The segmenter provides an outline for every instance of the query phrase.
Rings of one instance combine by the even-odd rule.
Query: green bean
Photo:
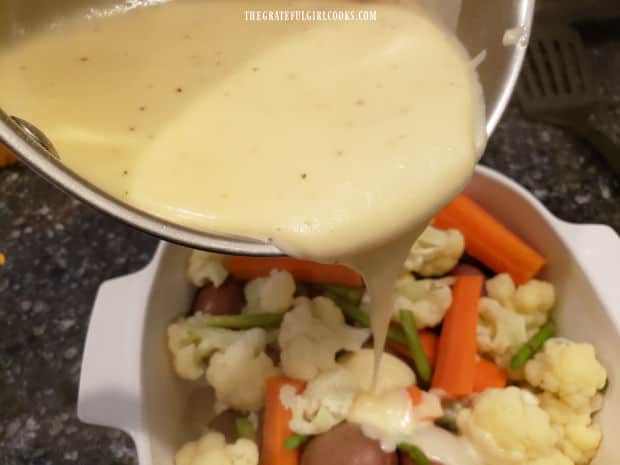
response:
[[[530,358],[532,358],[543,346],[546,341],[555,335],[555,326],[552,321],[548,321],[545,325],[542,326],[538,332],[515,353],[511,360],[511,368],[516,370],[522,368]]]
[[[400,310],[400,320],[409,347],[416,371],[420,379],[421,387],[426,388],[430,387],[431,377],[431,366],[423,348],[412,312],[405,310]]]
[[[362,296],[363,290],[362,288],[357,288],[339,285],[322,284],[317,286],[323,293],[332,295],[335,297],[341,298],[353,303],[359,302]]]
[[[257,432],[255,427],[252,423],[248,418],[238,418],[235,420],[235,424],[238,437],[246,439],[255,440]]]
[[[291,450],[296,449],[300,447],[308,441],[310,437],[306,435],[294,434],[285,439],[284,444],[285,448]]]
[[[258,313],[256,314],[224,315],[205,315],[200,317],[194,322],[197,327],[203,326],[230,329],[248,329],[257,327],[264,328],[275,328],[279,327],[285,314],[279,313]]]
[[[421,449],[414,445],[409,443],[402,443],[397,447],[400,451],[407,454],[413,461],[417,465],[432,465],[429,459],[426,455]]]

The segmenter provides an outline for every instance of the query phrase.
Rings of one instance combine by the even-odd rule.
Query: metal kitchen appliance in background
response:
[[[13,118],[15,116],[27,121],[28,115],[10,115],[2,111],[2,103],[0,99],[0,141],[10,149],[26,164],[41,175],[71,194],[102,211],[146,232],[167,240],[192,247],[227,253],[251,255],[282,255],[281,251],[272,244],[247,238],[214,234],[195,230],[168,222],[132,207],[118,199],[107,194],[65,167],[62,162],[62,153],[56,158],[43,137],[38,137],[37,130]],[[483,51],[487,55],[478,69],[485,94],[487,133],[492,133],[510,99],[519,74],[526,49],[534,12],[535,0],[467,0],[462,3],[457,34],[473,58]],[[14,40],[23,40],[40,28],[52,25],[65,17],[82,13],[91,15],[99,11],[106,11],[121,14],[131,8],[151,6],[161,0],[0,0],[0,44],[7,44]],[[502,43],[506,30],[520,30],[523,37],[508,47]],[[46,128],[37,128],[44,132]]]
[[[608,135],[596,128],[591,119],[595,107],[596,99],[593,78],[581,38],[578,32],[572,26],[556,24],[537,24],[531,39],[529,48],[517,90],[517,95],[523,111],[528,117],[550,123],[569,130],[589,145],[604,158],[608,165],[620,176],[620,147]]]

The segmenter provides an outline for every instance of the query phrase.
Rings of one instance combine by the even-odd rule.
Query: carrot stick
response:
[[[444,320],[442,331],[439,338],[436,364],[433,378],[432,387],[441,389],[453,397],[463,397],[472,393],[473,389],[476,359],[477,340],[478,304],[483,283],[483,276],[459,276],[453,286],[453,300]]]
[[[422,401],[423,395],[423,391],[415,385],[414,385],[407,387],[407,391],[412,403],[413,406],[419,405]]]
[[[465,236],[465,247],[468,254],[479,260],[497,273],[508,272],[517,283],[521,284],[533,278],[547,262],[541,255],[501,224],[468,196],[461,194],[436,215],[433,224],[440,229],[458,229]]]
[[[507,383],[507,374],[505,370],[489,360],[483,359],[479,359],[476,364],[473,388],[473,392],[481,392],[489,388],[504,388]]]
[[[304,388],[304,382],[283,377],[271,377],[266,381],[265,406],[263,421],[262,447],[261,454],[261,465],[297,465],[299,461],[299,449],[287,449],[285,446],[285,440],[293,434],[289,426],[291,418],[291,411],[284,407],[280,400],[280,391],[283,386],[288,385],[293,386],[298,393],[302,392]]]
[[[262,257],[230,256],[227,262],[227,267],[230,273],[239,279],[247,280],[268,275],[273,269],[289,271],[297,281],[328,284],[336,284],[353,287],[360,287],[364,284],[361,276],[353,270],[343,265],[331,264],[324,264],[287,257]]]
[[[437,335],[431,332],[422,330],[418,332],[423,350],[433,368],[434,368],[436,359],[436,352],[438,339]],[[406,357],[411,358],[411,351],[408,345],[387,339],[386,345],[395,352]]]

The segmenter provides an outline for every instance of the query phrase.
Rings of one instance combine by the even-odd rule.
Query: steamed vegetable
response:
[[[556,448],[557,434],[551,425],[547,414],[539,405],[537,398],[527,390],[512,386],[504,389],[489,389],[475,398],[471,407],[460,411],[457,418],[458,428],[476,449],[480,455],[481,463],[525,465],[544,463],[572,464],[565,461],[550,461],[559,453]]]
[[[487,389],[492,388],[503,388],[507,385],[508,377],[506,370],[490,361],[485,359],[481,359],[476,362],[474,378],[473,392],[482,392]]]
[[[494,218],[468,196],[461,194],[436,215],[433,224],[439,229],[457,229],[465,236],[465,249],[467,253],[480,261],[497,273],[508,272],[517,283],[523,283],[534,277],[542,268],[546,262],[542,256]]]
[[[399,321],[401,309],[413,313],[418,330],[439,325],[443,319],[452,302],[452,294],[450,286],[455,279],[450,277],[437,279],[425,279],[417,280],[410,274],[405,274],[397,280],[395,287],[394,308],[394,318]]]
[[[284,447],[287,449],[298,449],[310,439],[310,436],[297,434],[293,434],[284,440]]]
[[[187,271],[187,276],[192,283],[199,288],[209,284],[219,287],[225,281],[229,274],[224,262],[226,256],[210,252],[197,250],[193,250],[190,256]]]
[[[345,316],[353,322],[361,326],[368,328],[370,327],[370,316],[357,306],[337,297],[338,296],[329,295],[332,300],[336,301]],[[387,338],[392,341],[403,344],[407,344],[407,341],[403,331],[399,328],[389,327],[388,330]]]
[[[515,353],[511,360],[511,368],[516,370],[522,368],[527,362],[530,359],[543,347],[546,341],[555,335],[555,325],[550,321],[543,326],[530,340]]]
[[[419,337],[414,318],[410,312],[402,310],[400,314],[400,319],[402,327],[406,337],[415,368],[419,378],[419,381],[423,387],[429,387],[431,380],[431,368],[430,363],[424,351],[421,341]]]
[[[267,276],[254,279],[248,282],[245,286],[244,292],[247,303],[243,311],[245,313],[282,313],[289,309],[293,304],[296,285],[292,275],[286,271],[272,270]]]
[[[425,355],[429,361],[431,367],[435,367],[438,338],[436,334],[426,330],[418,331],[418,335]],[[393,341],[390,337],[388,339],[386,344],[388,349],[389,349],[395,353],[412,359],[412,353],[410,348],[408,345]]]
[[[252,440],[256,440],[257,431],[254,425],[250,419],[246,418],[236,418],[235,422],[235,426],[237,433],[238,437]]]
[[[460,397],[473,393],[476,357],[476,332],[478,317],[478,305],[483,282],[483,278],[479,276],[462,276],[457,278],[453,286],[453,301],[444,321],[439,341],[437,360],[432,383],[433,388],[441,389],[451,396]]]
[[[304,282],[336,284],[354,287],[360,287],[364,284],[361,276],[351,269],[343,265],[329,264],[324,264],[287,257],[260,257],[230,256],[227,261],[227,270],[238,279],[249,280],[269,275],[272,270],[283,270],[289,272],[297,281]]]
[[[347,354],[339,358],[339,365],[350,371],[357,382],[361,390],[379,394],[385,392],[395,389],[404,389],[416,383],[416,376],[412,369],[404,362],[400,359],[388,353],[382,353],[376,384],[373,386],[373,381],[375,358],[374,349],[362,349],[355,352]]]
[[[589,463],[596,453],[602,439],[601,427],[593,421],[593,416],[600,407],[600,401],[593,402],[586,408],[575,408],[549,392],[543,392],[539,397],[541,408],[548,413],[552,427],[559,433],[560,437],[556,447],[576,464],[581,465]]]
[[[359,426],[348,422],[343,422],[326,433],[315,437],[306,444],[301,455],[301,465],[398,465],[398,459],[396,452],[388,453],[383,451],[378,441],[371,439],[364,435]]]
[[[306,435],[314,435],[324,433],[346,419],[348,413],[359,387],[359,382],[353,372],[339,366],[332,370],[321,373],[306,384],[303,393],[298,394],[291,388],[284,388],[280,394],[280,400],[291,412],[290,429],[296,433]]]
[[[197,293],[192,306],[192,314],[230,315],[240,314],[244,304],[243,284],[239,281],[234,279],[227,279],[218,287],[214,285],[207,285],[200,289]]]
[[[280,326],[284,316],[282,313],[259,313],[255,314],[227,315],[206,315],[198,317],[192,324],[196,327],[204,326],[214,328],[237,329],[264,328],[276,328]]]
[[[465,244],[464,238],[460,231],[455,229],[445,230],[441,230],[432,226],[428,226],[412,247],[404,264],[405,269],[425,277],[440,276],[446,273],[456,266],[464,252]]]
[[[525,379],[533,386],[553,394],[575,408],[590,408],[598,393],[605,385],[607,377],[606,369],[597,359],[594,347],[588,343],[579,343],[560,338],[552,338],[545,343],[544,349],[525,365]]]
[[[227,444],[224,435],[218,432],[211,431],[207,433],[198,440],[189,442],[183,445],[177,453],[175,457],[175,465],[258,465],[259,461],[259,455],[257,446],[252,440],[241,438],[232,444]]]
[[[261,465],[295,465],[299,463],[299,451],[296,449],[289,449],[285,447],[285,440],[293,434],[289,426],[291,418],[291,412],[282,403],[280,399],[280,391],[285,386],[291,386],[298,393],[302,392],[305,384],[301,381],[280,377],[272,377],[267,380],[265,391],[265,405],[263,425],[261,456]]]
[[[240,411],[255,412],[262,408],[264,399],[265,381],[270,377],[278,375],[280,371],[265,352],[267,337],[266,332],[262,329],[256,328],[244,332],[242,337],[226,348],[213,354],[210,359],[206,374],[206,379],[215,391],[216,399],[224,404]]]
[[[422,402],[423,398],[423,391],[415,385],[414,385],[407,387],[407,392],[411,400],[413,406],[419,405]]]
[[[403,443],[398,446],[398,450],[408,455],[413,461],[417,465],[431,465],[431,462],[421,449],[414,445],[409,443]]]
[[[318,297],[311,299],[304,297],[298,297],[292,310],[285,314],[278,337],[278,342],[281,349],[281,366],[285,375],[297,379],[308,381],[315,377],[322,372],[331,370],[336,368],[336,354],[342,350],[353,351],[359,350],[371,334],[368,330],[347,325],[341,311],[332,300],[324,297]]]

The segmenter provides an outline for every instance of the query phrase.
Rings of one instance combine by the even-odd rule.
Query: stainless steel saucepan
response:
[[[192,247],[227,253],[251,255],[280,255],[281,251],[273,245],[247,238],[214,234],[194,230],[168,222],[136,209],[109,195],[66,168],[54,153],[53,144],[39,130],[28,123],[28,115],[9,115],[2,111],[2,102],[0,98],[0,140],[25,163],[41,175],[66,191],[93,206],[139,229],[167,240]],[[487,133],[491,135],[509,100],[516,82],[526,50],[528,33],[531,27],[535,0],[464,0],[459,20],[458,35],[473,57],[485,50],[486,56],[479,69],[485,95],[487,114]],[[104,9],[110,11],[125,11],[130,8],[147,7],[156,0],[0,0],[0,45],[25,37],[39,29],[51,25],[69,15],[87,14]],[[519,30],[524,36],[514,44],[503,45],[503,38],[506,30]]]

